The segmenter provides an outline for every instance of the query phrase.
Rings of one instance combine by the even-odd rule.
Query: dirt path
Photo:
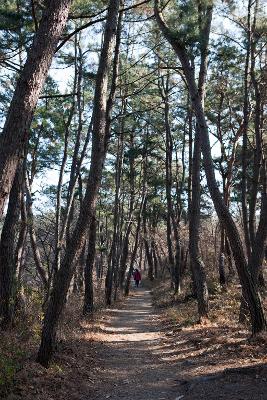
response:
[[[246,332],[213,325],[208,327],[196,326],[174,331],[174,327],[163,326],[162,322],[151,304],[151,296],[148,290],[140,288],[115,309],[105,310],[102,317],[93,323],[89,321],[81,321],[80,328],[73,337],[62,342],[48,371],[29,359],[21,371],[17,374],[13,392],[8,396],[8,400],[181,400],[267,400],[267,352],[265,346],[256,347],[248,343]]]
[[[263,359],[248,359],[240,354],[240,348],[247,345],[245,337],[235,339],[235,334],[227,340],[227,333],[215,327],[208,332],[202,327],[191,330],[164,333],[162,325],[152,306],[150,292],[144,289],[140,289],[131,297],[127,299],[121,309],[111,310],[111,318],[108,324],[104,324],[104,330],[96,340],[101,340],[102,346],[100,353],[102,357],[97,381],[95,385],[93,398],[97,400],[111,399],[116,400],[213,400],[223,399],[228,400],[267,400],[267,373],[266,364],[262,363]],[[85,397],[80,400],[89,399]]]
[[[159,330],[159,323],[153,309],[151,302],[151,297],[148,291],[140,288],[135,294],[126,301],[122,308],[111,311],[111,320],[105,332],[103,345],[106,347],[105,352],[106,356],[103,360],[102,364],[103,368],[99,375],[99,384],[95,388],[95,399],[132,400],[174,400],[178,397],[175,372],[170,364],[157,354],[161,347],[162,334]]]

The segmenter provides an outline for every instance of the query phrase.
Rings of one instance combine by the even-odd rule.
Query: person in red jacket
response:
[[[138,287],[139,285],[140,280],[141,282],[141,275],[138,269],[136,268],[133,273],[133,277],[135,282],[135,286]]]

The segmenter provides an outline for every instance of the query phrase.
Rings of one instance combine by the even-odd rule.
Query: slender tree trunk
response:
[[[188,183],[188,219],[190,223],[190,211],[192,208],[192,181],[193,159],[193,113],[192,108],[190,103],[190,99],[188,99],[189,117],[189,122],[188,120],[189,128],[189,139],[188,137],[189,144],[189,156]],[[190,267],[192,279],[191,285],[192,287],[192,293],[193,297],[197,298],[197,291],[196,280],[193,265],[192,259],[190,257]]]
[[[145,181],[144,183],[142,197],[139,211],[137,225],[135,234],[134,247],[132,252],[130,264],[126,280],[124,292],[124,295],[127,296],[129,295],[130,283],[134,268],[134,265],[136,261],[137,250],[138,250],[140,232],[142,219],[143,210],[145,201]]]
[[[266,321],[259,293],[251,277],[247,263],[239,233],[232,217],[220,193],[215,176],[214,167],[211,152],[211,148],[209,138],[209,132],[203,108],[201,102],[201,98],[198,92],[197,86],[195,81],[194,72],[184,45],[179,40],[179,35],[175,37],[166,25],[158,8],[158,0],[155,0],[155,14],[159,25],[163,33],[172,46],[180,60],[188,87],[191,98],[192,104],[200,131],[201,137],[201,147],[203,156],[204,166],[208,186],[211,197],[220,222],[224,226],[230,242],[242,289],[250,311],[252,334],[266,330]]]
[[[130,199],[128,217],[128,221],[123,241],[122,254],[120,261],[119,281],[120,285],[120,289],[123,290],[124,283],[125,279],[125,275],[127,268],[127,263],[129,252],[129,240],[132,229],[133,221],[132,222],[133,216],[134,205],[135,193],[135,162],[132,151],[129,154],[129,165],[130,175],[129,179],[130,185]],[[133,132],[130,132],[130,138],[129,142],[130,150],[134,149],[134,136]],[[123,106],[123,110],[125,110],[126,102]]]
[[[172,256],[173,260],[173,264],[170,265],[172,271],[172,275],[174,286],[174,292],[175,294],[180,292],[180,279],[181,275],[180,266],[181,268],[180,261],[180,240],[179,229],[175,216],[172,197],[173,177],[172,179],[173,158],[172,160],[173,146],[173,142],[170,124],[170,117],[169,94],[169,82],[167,78],[166,87],[163,89],[162,96],[164,103],[165,130],[166,132],[166,160],[165,164],[166,172],[166,187],[167,209],[167,233],[169,230],[168,239],[169,242],[168,247],[169,249],[172,245],[170,236],[173,230],[175,242],[175,256]]]
[[[169,75],[167,75],[166,82],[163,77],[160,77],[159,82],[159,88],[162,99],[164,103],[164,110],[165,144],[165,188],[167,204],[167,216],[166,214],[167,222],[167,242],[169,263],[169,267],[171,272],[171,276],[172,284],[176,293],[179,289],[179,275],[180,277],[179,268],[179,259],[174,255],[172,239],[172,232],[176,233],[175,238],[177,243],[178,237],[178,232],[174,215],[172,197],[172,188],[173,184],[172,175],[172,164],[173,142],[170,124],[169,87]],[[150,257],[147,255],[148,263],[151,264]],[[145,244],[146,254],[149,250]]]
[[[143,209],[143,219],[144,239],[144,244],[145,250],[148,266],[148,273],[147,275],[149,280],[152,281],[153,281],[154,277],[153,270],[153,258],[150,246],[149,234],[147,226],[147,196],[144,200]]]
[[[225,243],[226,255],[228,263],[229,275],[228,280],[231,281],[232,281],[235,276],[236,275],[235,270],[233,265],[232,256],[231,250],[228,238],[226,236],[225,238]]]
[[[200,322],[208,318],[209,304],[208,288],[206,278],[205,267],[200,254],[200,200],[201,194],[200,179],[201,157],[201,132],[200,127],[197,122],[196,127],[194,145],[194,150],[192,164],[192,188],[191,207],[189,215],[189,250],[194,279],[196,287],[196,292],[198,304],[198,310]],[[208,47],[211,19],[211,15],[203,15],[199,5],[198,13],[200,36],[201,34],[201,45],[200,49],[201,55],[201,59],[198,83],[198,92],[204,109],[205,93],[208,58]]]
[[[85,259],[86,243],[85,243],[79,257],[76,267],[73,280],[73,293],[79,294],[77,293],[82,293],[84,282],[84,271]]]
[[[5,203],[8,197],[16,171],[19,162],[23,154],[23,150],[28,140],[28,134],[34,111],[51,63],[58,41],[61,36],[67,20],[71,0],[47,0],[45,9],[37,32],[34,37],[31,49],[29,50],[27,59],[19,78],[10,106],[1,137],[0,142],[0,216],[3,214]]]
[[[61,226],[61,217],[62,209],[61,211],[62,205],[61,206],[62,198],[62,193],[63,179],[66,165],[68,156],[68,147],[70,130],[70,126],[74,112],[75,103],[73,102],[72,106],[65,129],[64,145],[64,149],[60,169],[57,187],[56,209],[56,213],[55,242],[55,259],[53,265],[53,271],[55,274],[58,270],[60,265],[60,258],[62,245],[62,241],[60,236]]]
[[[252,277],[256,285],[258,286],[259,275],[261,271],[262,265],[264,258],[264,252],[267,235],[267,161],[263,159],[262,166],[262,174],[261,172],[262,180],[261,205],[260,217],[251,254],[248,261],[248,265],[250,272],[251,270]]]
[[[1,235],[0,248],[0,277],[1,275],[0,284],[0,314],[3,318],[1,322],[1,329],[8,329],[12,325],[14,314],[14,308],[16,288],[16,260],[15,256],[16,242],[16,234],[20,213],[21,192],[22,182],[22,165],[20,164],[17,170],[10,194],[8,208]]]
[[[53,271],[54,275],[58,270],[60,265],[60,260],[63,238],[61,234],[62,226],[61,228],[62,212],[62,200],[63,180],[66,166],[68,157],[68,148],[69,144],[70,128],[72,120],[74,115],[75,109],[75,98],[74,96],[72,103],[66,123],[65,122],[64,146],[63,154],[61,162],[59,174],[57,188],[56,205],[56,209],[55,216],[56,214],[55,239],[55,255],[53,265]],[[77,68],[75,68],[75,73],[73,89],[74,94],[76,92],[77,80]],[[77,61],[77,54],[75,58],[75,64]],[[70,180],[72,183],[72,175]],[[76,53],[76,46],[75,51]]]
[[[152,252],[154,268],[154,273],[156,280],[158,277],[158,268],[159,264],[156,250],[156,244],[153,240],[151,245],[152,249]]]
[[[92,119],[91,119],[80,155],[79,154],[79,148],[80,150],[82,132],[83,124],[82,120],[83,108],[82,103],[83,105],[82,91],[83,67],[82,56],[80,46],[79,49],[79,62],[77,67],[76,65],[77,83],[77,102],[78,124],[75,143],[74,152],[72,159],[69,184],[68,188],[67,201],[66,209],[62,218],[62,224],[58,239],[59,247],[61,248],[66,239],[66,233],[68,237],[71,223],[73,211],[73,205],[75,193],[75,189],[80,179],[80,173],[83,161],[86,155],[87,150],[90,140],[92,129]],[[57,253],[55,256],[55,263],[59,269],[60,261],[61,260],[57,260]]]
[[[219,265],[219,281],[221,286],[225,287],[226,283],[225,264],[225,232],[223,227],[221,227],[221,242],[220,246]]]
[[[41,256],[37,241],[34,220],[34,216],[32,206],[33,202],[32,201],[31,190],[28,177],[26,172],[25,176],[26,192],[26,198],[28,221],[28,226],[31,244],[34,259],[36,267],[37,272],[41,279],[42,283],[47,291],[48,291],[48,281],[47,274],[44,268],[43,268]]]
[[[255,142],[253,165],[253,174],[250,188],[249,209],[249,232],[252,249],[255,243],[256,227],[256,206],[259,187],[261,171],[262,159],[262,146],[261,123],[261,111],[262,107],[261,102],[261,94],[258,81],[257,81],[255,72],[256,52],[256,23],[258,8],[258,0],[255,0],[255,6],[254,15],[252,27],[252,39],[250,48],[251,50],[251,69],[250,73],[253,86],[254,90],[255,101],[254,120]]]
[[[244,225],[245,235],[249,235],[248,268],[252,276],[253,282],[257,289],[259,288],[259,278],[261,275],[261,284],[263,284],[263,275],[261,274],[264,250],[264,245],[267,235],[267,214],[266,209],[267,205],[266,201],[267,197],[266,178],[266,162],[264,158],[262,138],[262,104],[261,93],[255,72],[256,43],[258,35],[256,31],[256,22],[258,10],[258,0],[254,2],[249,1],[248,8],[248,41],[247,50],[251,55],[251,69],[250,73],[255,95],[254,125],[255,133],[255,144],[253,166],[253,175],[251,180],[249,206],[248,227]],[[245,322],[248,318],[249,303],[245,297],[244,291],[241,303],[239,322]],[[256,206],[260,183],[262,184],[261,197],[261,207],[259,223],[256,230]],[[251,12],[253,4],[255,6],[253,22],[251,27]],[[249,60],[249,53],[246,58]],[[248,73],[248,66],[245,71]],[[242,193],[242,199],[245,193]]]
[[[127,261],[129,253],[129,238],[131,231],[132,222],[130,222],[127,227],[125,235],[123,242],[122,254],[121,258],[120,267],[119,279],[120,283],[120,288],[122,291],[123,287],[125,278],[125,274],[127,269]]]
[[[131,259],[129,269],[127,275],[125,284],[124,291],[125,296],[128,296],[129,293],[131,277],[133,272],[135,261],[136,263],[136,257],[138,248],[142,219],[142,217],[144,222],[145,215],[146,201],[147,201],[146,196],[147,172],[147,140],[145,140],[143,151],[143,169],[142,186],[141,201],[137,221],[135,236],[134,247],[131,255]],[[132,158],[131,177],[131,181],[134,182],[134,161]],[[134,194],[134,185],[132,188],[131,198],[133,202]],[[133,147],[133,135],[132,138],[132,149]],[[143,231],[145,232],[146,227]],[[131,213],[131,208],[130,211]]]
[[[192,271],[193,269],[193,274],[198,304],[198,310],[200,321],[208,318],[209,304],[208,290],[204,264],[201,257],[199,245],[200,243],[199,237],[200,225],[200,159],[201,155],[200,150],[200,131],[197,125],[195,134],[192,173],[192,188],[191,207],[189,217],[189,249]]]
[[[105,296],[106,304],[111,306],[112,299],[113,278],[116,286],[117,279],[116,278],[118,273],[119,261],[119,247],[118,249],[119,241],[120,213],[120,205],[121,183],[121,177],[123,162],[123,153],[124,147],[122,138],[123,133],[122,131],[118,138],[117,154],[117,158],[115,168],[115,186],[116,188],[115,193],[114,210],[113,231],[113,235],[112,242],[109,259],[108,267],[105,284]]]
[[[111,305],[112,292],[113,284],[114,272],[117,276],[118,266],[117,254],[118,246],[119,213],[120,187],[121,179],[121,172],[123,156],[123,140],[120,146],[120,137],[118,140],[118,147],[119,145],[118,153],[116,173],[116,187],[115,202],[114,229],[112,242],[110,255],[108,264],[108,268],[105,283],[105,297],[107,305]],[[107,147],[107,142],[110,136],[111,122],[111,109],[114,101],[116,85],[117,85],[117,80],[119,64],[119,54],[121,38],[122,18],[123,15],[121,11],[119,14],[115,48],[113,64],[113,76],[109,98],[107,104],[107,113],[106,136],[106,145]]]
[[[25,188],[25,183],[24,178],[25,172],[24,170],[26,166],[25,160],[24,163],[22,176],[21,199],[20,204],[21,216],[20,227],[16,249],[15,254],[16,276],[16,283],[15,296],[14,294],[15,300],[15,309],[20,309],[24,303],[24,300],[22,284],[22,273],[24,269],[25,263],[25,256],[27,237],[28,229],[26,203],[24,198]]]
[[[94,297],[93,274],[93,268],[95,259],[96,247],[96,239],[97,223],[96,218],[93,218],[91,223],[89,235],[88,251],[85,268],[84,272],[85,280],[85,291],[84,295],[83,314],[85,315],[94,311]]]
[[[192,174],[193,154],[193,113],[192,108],[190,103],[190,99],[188,99],[189,116],[188,119],[188,153],[189,151],[188,158],[188,185],[187,189],[188,199],[188,208],[190,211],[191,206],[192,194]]]
[[[106,129],[107,119],[107,101],[108,79],[109,71],[112,64],[112,55],[115,43],[120,1],[118,0],[112,0],[109,5],[104,37],[96,81],[93,114],[93,122],[92,145],[91,162],[86,191],[78,219],[71,238],[68,242],[66,252],[56,277],[45,316],[41,343],[38,354],[37,361],[47,367],[53,353],[56,337],[56,328],[66,300],[67,293],[73,273],[75,263],[84,243],[86,232],[91,223],[95,213],[96,204],[107,147]]]
[[[244,129],[243,133],[242,154],[242,169],[241,192],[242,214],[243,223],[243,227],[245,239],[246,247],[246,254],[249,258],[251,251],[251,245],[249,233],[248,212],[247,203],[248,205],[247,196],[247,177],[248,155],[248,137],[249,115],[249,64],[250,60],[251,38],[251,9],[253,0],[248,0],[247,32],[247,44],[245,64],[244,79],[244,102],[243,107]]]

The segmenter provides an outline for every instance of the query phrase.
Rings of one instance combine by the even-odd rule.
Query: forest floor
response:
[[[177,324],[177,319],[170,318],[170,314],[153,306],[150,291],[145,288],[139,288],[127,299],[119,303],[117,308],[106,310],[95,320],[82,320],[79,329],[73,337],[62,342],[53,363],[49,369],[43,369],[30,358],[16,375],[13,391],[8,395],[7,400],[103,400],[107,399],[116,400],[216,400],[220,399],[249,400],[267,400],[267,356],[265,340],[248,341],[248,332],[237,327],[219,326],[213,322],[206,326]]]

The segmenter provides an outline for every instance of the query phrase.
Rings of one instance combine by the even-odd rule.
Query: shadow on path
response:
[[[115,400],[214,400],[222,399],[229,400],[267,400],[266,388],[266,365],[260,365],[246,369],[238,368],[223,368],[227,355],[223,354],[218,346],[218,352],[211,347],[207,348],[201,355],[196,352],[199,344],[198,329],[193,332],[181,332],[174,340],[167,339],[162,331],[159,319],[153,308],[149,291],[141,288],[128,298],[120,309],[109,310],[110,320],[106,323],[100,339],[104,356],[101,364],[103,368],[100,373],[98,382],[103,382],[96,386],[94,392],[94,399],[103,400],[107,398]],[[205,335],[203,328],[199,328],[199,334]],[[214,334],[216,339],[216,328]]]
[[[151,303],[151,297],[149,291],[139,287],[132,297],[129,297],[122,308],[110,310],[111,319],[100,336],[102,341],[104,332],[104,341],[101,346],[105,346],[105,357],[103,361],[103,371],[100,378],[103,383],[95,392],[95,399],[103,399],[108,398],[116,400],[151,400],[176,399],[176,385],[174,381],[175,375],[172,366],[161,360],[160,356],[156,354],[156,350],[160,345],[162,334],[159,329],[159,323]]]
[[[16,376],[14,391],[8,396],[8,400],[176,400],[267,400],[267,368],[266,351],[260,348],[254,353],[258,358],[253,358],[245,335],[241,332],[215,326],[208,327],[194,326],[175,333],[169,330],[165,333],[161,322],[151,303],[150,291],[140,287],[132,296],[126,299],[120,308],[107,310],[102,320],[97,320],[96,324],[83,320],[74,336],[62,342],[51,366],[48,370],[30,360]]]

